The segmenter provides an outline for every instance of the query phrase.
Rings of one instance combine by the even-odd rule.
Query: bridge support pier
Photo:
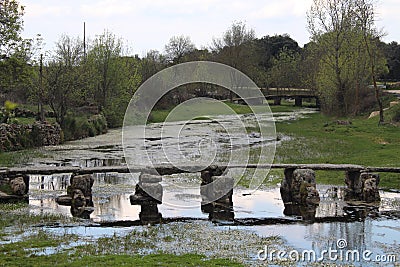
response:
[[[139,214],[139,218],[142,224],[151,224],[160,223],[162,218],[162,214],[158,210],[157,204],[162,204],[163,189],[160,183],[162,181],[162,177],[157,175],[153,175],[144,173],[141,173],[139,177],[139,181],[135,189],[135,194],[130,196],[130,201],[131,205],[141,205],[141,211]]]
[[[319,204],[320,200],[319,194],[317,190],[316,190],[315,173],[312,169],[302,169],[286,168],[284,172],[284,178],[281,184],[280,191],[282,199],[285,207],[284,214],[288,216],[301,216],[304,220],[311,221],[315,220],[316,209]]]
[[[92,187],[94,183],[94,180],[91,174],[79,175],[73,174],[70,179],[70,184],[67,188],[67,195],[62,195],[57,197],[56,201],[59,205],[70,206],[72,216],[87,219],[89,219],[90,215],[93,211],[92,191]]]
[[[221,176],[224,170],[218,167],[215,167],[201,172],[201,177],[202,181],[200,190],[202,199],[201,207],[202,211],[209,214],[209,219],[212,221],[234,221],[233,202],[233,195],[234,179],[226,176]]]
[[[23,202],[28,202],[29,196],[28,198],[29,184],[29,176],[25,175],[17,174],[18,175],[8,176],[4,177],[0,175],[0,186],[2,190],[0,192],[0,203],[10,203],[22,201]]]
[[[346,174],[345,182],[347,186],[344,197],[346,201],[352,200],[370,202],[376,202],[380,201],[380,197],[378,187],[380,180],[379,174],[370,173],[366,172],[354,171],[347,171]]]
[[[303,101],[302,97],[295,97],[295,106],[297,107],[301,107],[302,105],[302,99]]]
[[[274,97],[274,105],[281,105],[281,98],[280,97],[276,97],[275,99]]]

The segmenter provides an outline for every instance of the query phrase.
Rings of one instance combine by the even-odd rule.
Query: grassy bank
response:
[[[275,125],[278,133],[289,136],[290,140],[282,142],[277,148],[275,159],[276,162],[285,163],[316,163],[357,164],[371,166],[399,166],[398,154],[400,150],[400,128],[392,124],[387,124],[378,126],[378,118],[367,119],[364,117],[356,117],[349,119],[339,119],[325,116],[319,113],[296,121],[280,122]],[[337,184],[343,184],[343,173],[331,172],[318,172],[318,179],[322,182]],[[388,188],[400,188],[400,175],[387,173],[388,174],[381,174],[381,182],[380,186]],[[338,121],[350,121],[352,124],[344,125],[338,123]]]
[[[119,235],[115,234],[109,237],[100,237],[96,239],[85,238],[61,229],[58,234],[39,225],[57,225],[62,224],[79,225],[79,221],[62,215],[38,214],[30,214],[28,204],[20,203],[17,204],[0,204],[0,266],[124,266],[244,266],[233,260],[218,258],[212,258],[189,252],[182,254],[164,253],[156,246],[160,241],[158,237],[159,232],[165,231],[170,235],[164,236],[164,242],[179,242],[175,239],[184,238],[179,234],[180,226],[175,229],[162,226],[146,226],[140,231],[133,229],[126,235]],[[276,239],[269,239],[264,242],[271,242]],[[203,229],[199,232],[203,234]]]
[[[228,108],[221,107],[220,103],[216,102],[216,105],[207,105],[207,110],[201,104],[195,105],[191,105],[189,109],[186,110],[182,109],[182,111],[188,111],[193,114],[196,114],[200,116],[208,115],[221,114],[233,114],[233,112],[237,114],[244,114],[253,113],[249,106],[232,103],[228,102],[224,102]],[[170,108],[172,109],[156,110],[152,111],[149,117],[149,123],[155,123],[164,122],[169,114],[175,108]],[[284,101],[283,105],[275,106],[271,105],[270,108],[272,112],[289,112],[301,109],[301,107],[295,107],[293,103],[285,102]],[[187,113],[183,114],[184,112],[179,111],[174,114],[174,121],[185,120],[188,115]],[[265,106],[254,106],[254,112],[261,112],[265,111]],[[231,111],[227,109],[230,107]]]

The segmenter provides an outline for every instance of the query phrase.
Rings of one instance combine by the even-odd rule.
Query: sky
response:
[[[53,49],[55,43],[62,34],[83,38],[83,23],[86,22],[86,35],[89,39],[93,39],[107,29],[123,40],[130,49],[130,53],[143,56],[150,50],[157,50],[164,53],[164,47],[171,37],[181,35],[189,36],[197,48],[208,47],[212,44],[212,39],[221,37],[234,21],[242,21],[250,28],[254,29],[258,38],[268,35],[287,34],[302,46],[309,41],[310,34],[307,30],[306,13],[312,4],[312,0],[140,0],[67,0],[20,0],[21,4],[25,6],[24,25],[23,37],[32,38],[39,34],[43,37],[46,50]],[[377,26],[383,29],[387,35],[382,39],[386,42],[396,41],[400,43],[400,29],[399,24],[400,0],[380,0],[377,7]]]

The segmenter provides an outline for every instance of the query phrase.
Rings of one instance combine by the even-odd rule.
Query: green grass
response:
[[[224,259],[206,259],[205,256],[193,254],[176,255],[170,254],[152,254],[143,256],[137,255],[98,255],[82,256],[74,254],[60,253],[59,253],[48,256],[29,256],[23,257],[15,255],[5,255],[0,258],[0,265],[5,266],[75,266],[79,267],[84,266],[158,266],[222,266],[244,266],[236,262]]]
[[[243,266],[235,261],[221,258],[211,258],[196,254],[185,254],[179,255],[160,253],[153,244],[156,240],[159,228],[155,226],[147,228],[143,231],[133,231],[126,236],[115,235],[110,237],[101,237],[95,240],[83,240],[77,235],[61,231],[57,234],[48,230],[37,225],[52,225],[56,223],[64,224],[77,222],[73,219],[58,215],[44,214],[29,214],[29,205],[25,203],[18,203],[14,204],[0,204],[0,241],[4,243],[0,244],[0,266]],[[155,250],[149,255],[141,255],[137,252],[143,248]],[[174,240],[173,236],[169,237],[170,241]],[[78,246],[73,243],[81,241]],[[51,253],[43,253],[47,251]]]
[[[400,148],[400,127],[390,124],[378,126],[378,118],[367,119],[362,117],[351,118],[352,125],[337,125],[337,119],[323,115],[319,114],[313,114],[308,118],[287,122],[280,122],[276,124],[277,132],[290,136],[291,140],[282,142],[277,148],[275,162],[286,163],[322,163],[345,164],[357,164],[369,166],[399,166],[398,155]],[[382,173],[381,187],[400,188],[400,174]],[[343,179],[344,175],[336,172],[319,172],[320,182],[335,183],[343,183]]]
[[[10,167],[31,162],[32,158],[41,158],[46,156],[39,150],[41,149],[27,149],[25,150],[16,151],[8,152],[0,152],[0,167]]]
[[[264,106],[254,106],[250,107],[246,105],[237,104],[228,102],[224,102],[225,105],[223,105],[219,102],[208,102],[204,106],[199,100],[198,102],[192,103],[188,106],[184,106],[184,105],[169,109],[161,110],[152,110],[152,111],[149,117],[149,123],[155,123],[164,122],[169,115],[168,121],[174,121],[187,120],[194,119],[194,120],[207,118],[207,116],[225,115],[234,114],[243,114],[265,112],[269,111],[268,107]],[[293,103],[287,102],[282,101],[282,105],[278,106],[270,106],[270,110],[273,112],[291,112],[302,108],[293,106]]]

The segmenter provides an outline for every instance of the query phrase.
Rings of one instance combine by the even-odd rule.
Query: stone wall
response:
[[[17,150],[34,147],[52,145],[59,145],[62,141],[62,132],[61,127],[57,124],[52,124],[45,122],[36,122],[30,125],[8,124],[0,123],[0,151],[10,151]]]

